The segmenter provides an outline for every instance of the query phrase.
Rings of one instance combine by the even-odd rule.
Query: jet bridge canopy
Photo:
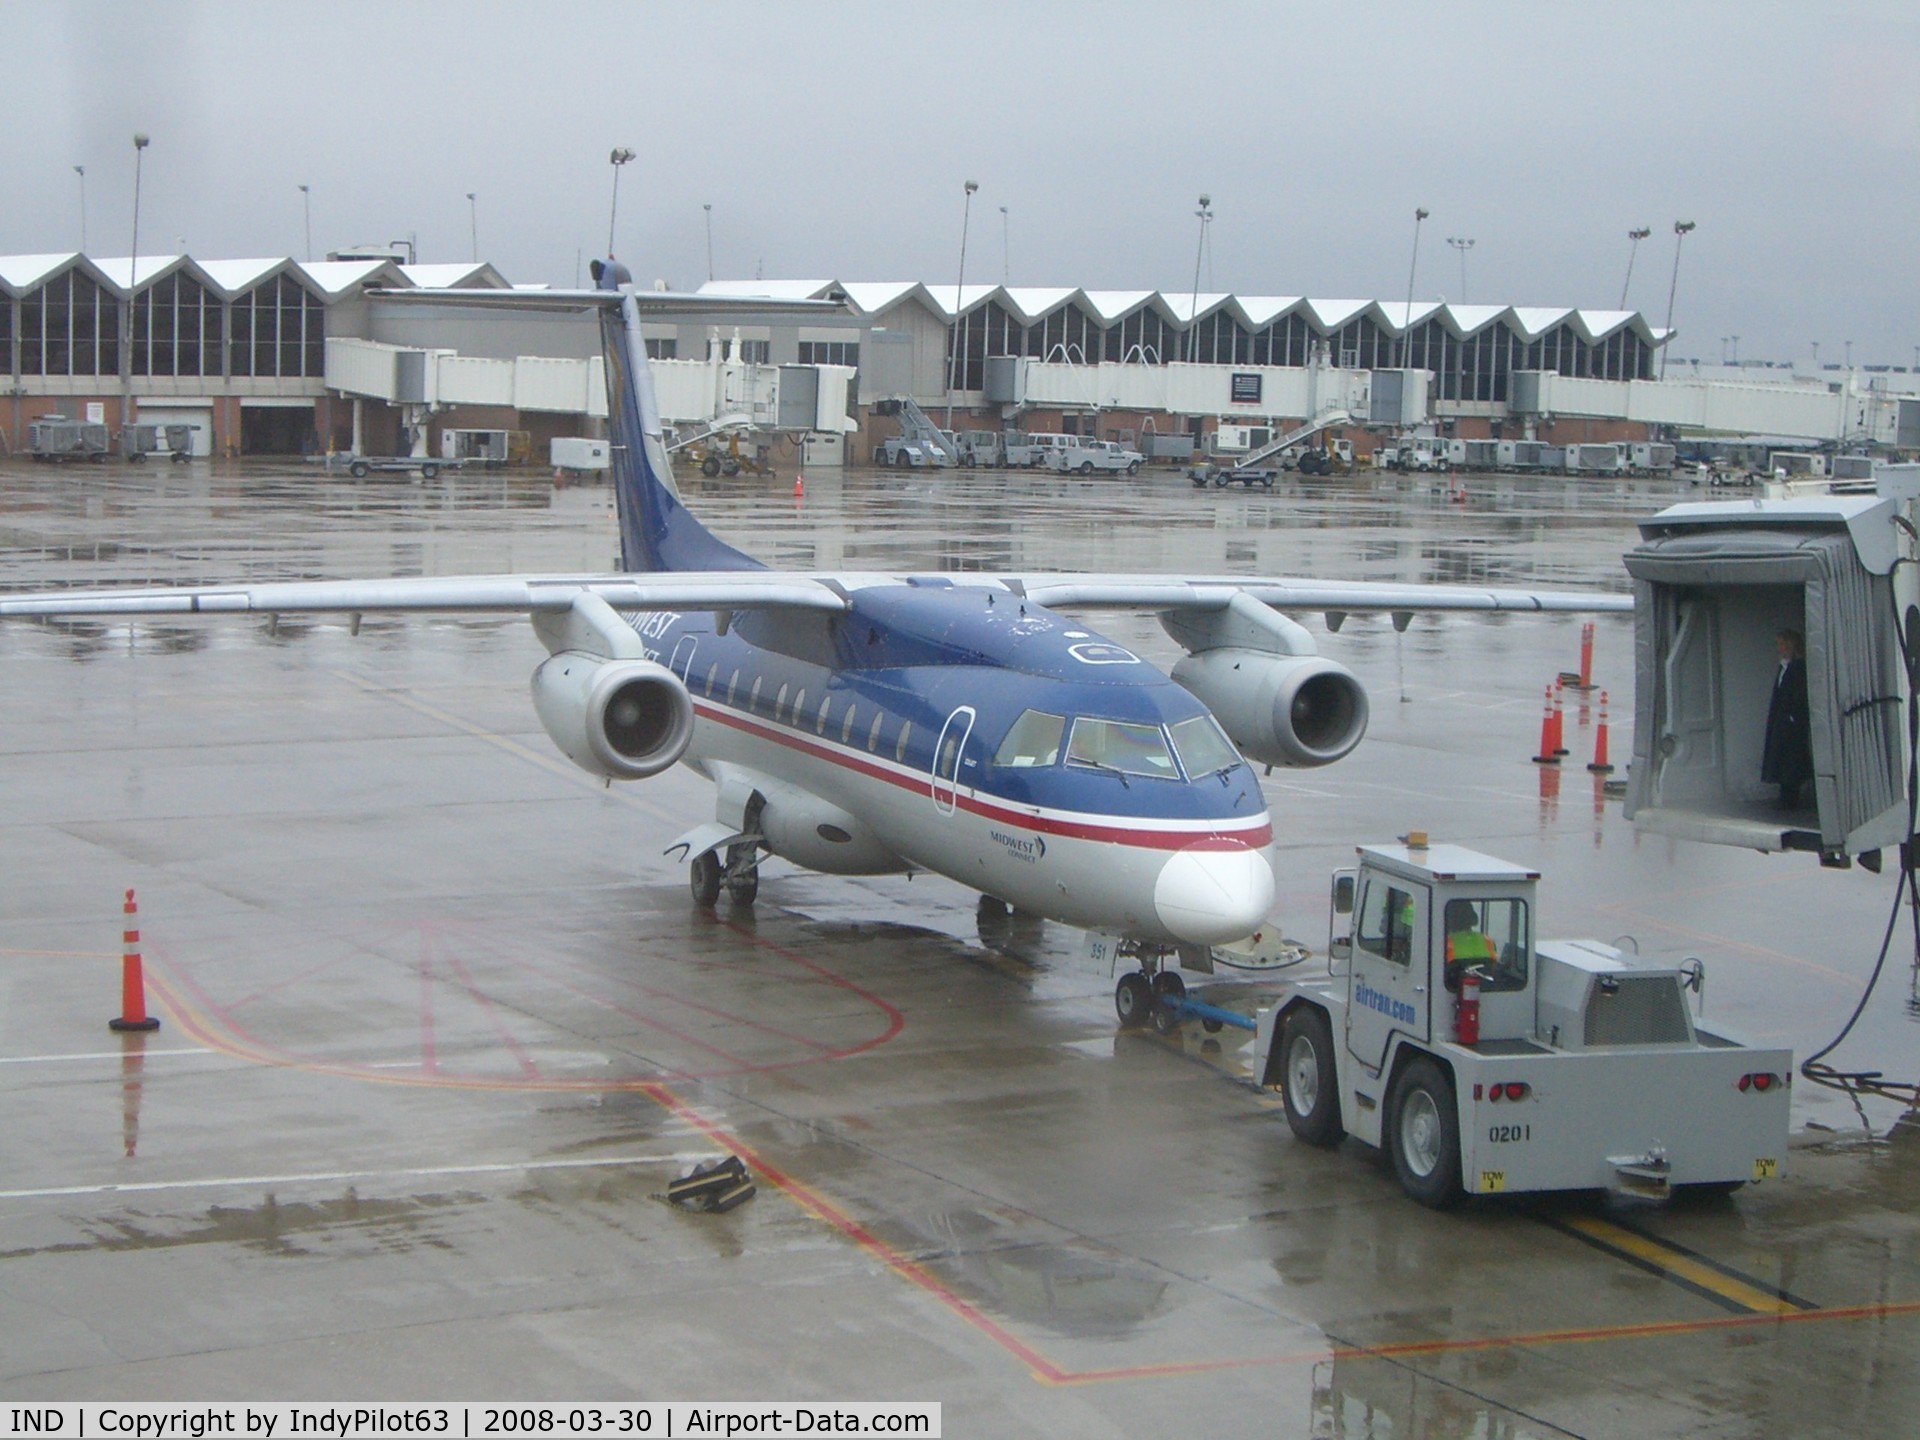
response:
[[[1636,589],[1636,701],[1633,763],[1625,812],[1639,828],[1699,840],[1765,850],[1802,849],[1836,857],[1872,851],[1907,839],[1901,712],[1906,693],[1893,582],[1897,552],[1894,503],[1889,499],[1838,498],[1676,506],[1642,525],[1643,542],[1624,557]],[[1782,629],[1804,635],[1813,772],[1810,798],[1800,808],[1784,809],[1776,786],[1761,780],[1763,745]]]

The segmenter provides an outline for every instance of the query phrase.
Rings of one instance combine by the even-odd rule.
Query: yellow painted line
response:
[[[1605,1249],[1635,1260],[1694,1289],[1708,1292],[1744,1310],[1759,1315],[1800,1314],[1813,1307],[1740,1277],[1649,1236],[1592,1216],[1564,1216],[1555,1221],[1556,1226],[1582,1235]]]

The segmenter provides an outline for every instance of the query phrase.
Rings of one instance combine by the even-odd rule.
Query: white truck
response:
[[[1402,1189],[1423,1204],[1442,1209],[1465,1195],[1600,1188],[1662,1199],[1686,1187],[1723,1192],[1778,1175],[1787,1144],[1792,1056],[1786,1049],[1756,1047],[1696,1017],[1686,999],[1704,985],[1699,961],[1663,968],[1593,940],[1534,941],[1536,873],[1457,845],[1429,844],[1416,832],[1403,843],[1359,847],[1360,865],[1334,875],[1332,932],[1326,976],[1294,981],[1257,1015],[1254,1067],[1263,1085],[1280,1090],[1290,1128],[1304,1142],[1330,1148],[1347,1134],[1386,1151]]]
[[[1045,458],[1046,467],[1057,472],[1092,476],[1095,472],[1137,474],[1144,461],[1144,456],[1139,452],[1127,449],[1112,441],[1083,440],[1073,445],[1048,449]]]

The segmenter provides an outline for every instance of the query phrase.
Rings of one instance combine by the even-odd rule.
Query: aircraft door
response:
[[[942,815],[951,815],[957,807],[958,778],[965,747],[976,719],[976,712],[972,706],[960,706],[949,715],[935,745],[930,782],[930,794],[936,808]]]
[[[1365,871],[1354,917],[1345,1039],[1350,1053],[1371,1071],[1383,1065],[1391,1036],[1397,1031],[1425,1041],[1429,1036],[1431,1006],[1429,952],[1431,896],[1427,887],[1406,879]]]

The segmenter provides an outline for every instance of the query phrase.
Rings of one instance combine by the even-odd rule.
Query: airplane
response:
[[[1631,611],[1631,595],[1209,575],[796,573],[774,571],[714,535],[685,507],[670,470],[641,334],[643,310],[713,300],[622,289],[499,294],[503,304],[599,314],[622,569],[616,574],[380,579],[18,594],[0,597],[0,617],[409,612],[524,612],[549,653],[531,679],[534,710],[557,748],[585,771],[608,780],[641,780],[684,762],[715,785],[715,816],[674,841],[700,906],[753,904],[763,854],[832,875],[934,872],[981,893],[983,906],[1083,927],[1139,967],[1118,975],[1114,1005],[1123,1024],[1139,1024],[1185,985],[1171,967],[1210,970],[1211,946],[1247,938],[1266,922],[1275,891],[1268,851],[1275,829],[1254,766],[1322,766],[1359,745],[1369,717],[1365,689],[1284,611],[1323,613],[1335,631],[1349,613],[1388,613],[1402,629],[1414,611]],[[1153,611],[1187,654],[1167,673],[1065,613],[1116,608]],[[488,291],[445,294],[462,305],[487,304]]]

